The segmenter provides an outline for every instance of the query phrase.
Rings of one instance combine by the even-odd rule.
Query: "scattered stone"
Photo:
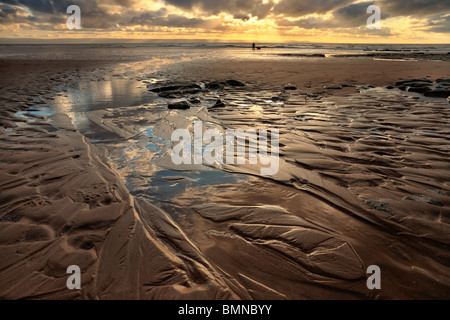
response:
[[[181,97],[188,94],[195,94],[201,92],[202,88],[198,84],[192,83],[171,83],[173,84],[168,84],[157,86],[150,84],[147,86],[151,92],[157,93],[159,97],[173,99]]]
[[[403,83],[403,86],[412,87],[418,87],[431,86],[434,84],[430,82],[418,81],[416,82],[409,82]]]
[[[374,86],[369,84],[370,85],[361,85],[356,87],[356,90],[360,91],[363,90],[367,90],[373,88],[374,88]]]
[[[441,201],[434,198],[433,198],[423,195],[419,196],[408,196],[403,198],[403,200],[407,200],[420,202],[424,202],[437,206],[442,207],[445,205]]]
[[[391,199],[372,199],[367,201],[366,200],[367,205],[373,209],[380,211],[386,212],[390,214],[393,214],[392,210],[390,207]]]
[[[421,82],[432,83],[432,81],[425,78],[418,78],[414,79],[408,79],[397,81],[396,84],[397,86],[404,85],[406,83],[417,82]]]
[[[178,99],[182,97],[184,95],[180,92],[162,92],[157,94],[161,97],[163,98],[170,99]]]
[[[276,97],[273,97],[270,99],[274,102],[278,102],[284,101],[288,100],[284,97],[280,97],[274,96]]]
[[[440,78],[435,81],[438,83],[450,83],[450,78]]]
[[[168,107],[170,109],[186,110],[191,108],[192,105],[187,101],[183,100],[184,101],[179,101],[169,104]]]
[[[278,54],[274,54],[278,56],[295,57],[319,57],[324,58],[326,57],[325,54],[312,54],[288,53],[282,53]]]
[[[429,87],[410,87],[406,90],[409,92],[424,93],[425,93],[431,90]]]
[[[224,102],[220,99],[218,99],[214,105],[213,104],[212,108],[222,107],[225,107],[226,106]]]
[[[296,86],[291,84],[288,84],[284,86],[284,90],[297,90],[297,87]]]
[[[224,86],[223,83],[217,82],[210,82],[205,85],[205,87],[206,89],[211,90],[223,90]]]
[[[148,85],[149,88],[150,86],[150,91],[153,92],[158,93],[172,91],[172,92],[179,91],[183,91],[201,90],[201,87],[197,84],[171,84],[173,85],[169,85],[151,88],[151,87],[155,85]]]
[[[427,192],[436,194],[440,195],[444,195],[444,191],[441,189],[428,189]]]
[[[443,98],[447,98],[450,94],[450,88],[445,87],[447,84],[450,85],[450,83],[445,82],[450,79],[446,78],[442,78],[438,79],[434,82],[425,78],[419,78],[417,79],[407,79],[395,82],[400,90],[412,92],[420,93],[428,97]]]
[[[450,96],[450,90],[444,89],[434,89],[424,93],[425,96],[430,97],[437,97],[446,98]]]
[[[324,86],[324,89],[333,90],[338,90],[343,89],[343,86],[341,85],[332,85],[328,86]]]
[[[189,102],[193,104],[201,104],[201,100],[197,97],[193,97],[189,99]]]
[[[246,86],[245,84],[239,81],[235,80],[227,80],[225,81],[227,85],[232,86],[237,86],[242,87]]]

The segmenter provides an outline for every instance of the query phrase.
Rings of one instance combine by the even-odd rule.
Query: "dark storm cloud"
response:
[[[337,24],[332,20],[326,20],[322,18],[314,17],[307,17],[309,18],[305,18],[294,20],[292,20],[282,19],[277,22],[278,26],[285,27],[298,27],[306,29],[327,28],[333,28],[337,26]]]
[[[450,1],[435,0],[382,0],[377,0],[356,3],[352,3],[339,7],[339,1],[322,1],[318,0],[318,10],[328,11],[333,3],[338,7],[331,11],[334,19],[328,20],[317,17],[302,18],[290,21],[283,18],[278,20],[278,25],[283,26],[296,26],[307,29],[346,28],[364,26],[370,14],[367,14],[367,8],[374,4],[380,6],[382,19],[403,16],[410,16],[429,19],[429,26],[432,26],[428,30],[436,32],[449,32],[450,26],[448,17],[443,18],[444,14],[439,16],[433,15],[437,18],[430,18],[430,14],[437,13],[446,12],[450,13]],[[311,0],[303,1],[283,0],[282,2],[288,3],[294,6],[294,1],[299,6],[297,12],[302,10],[300,4],[308,2]],[[284,16],[296,16],[292,13]]]
[[[206,22],[204,20],[195,18],[188,18],[183,16],[171,14],[167,15],[167,9],[162,9],[157,11],[147,12],[138,16],[132,18],[128,21],[125,21],[121,24],[125,25],[136,26],[134,25],[145,26],[168,26],[178,28],[195,28],[203,26]]]
[[[250,15],[248,14],[247,14],[238,13],[233,15],[233,18],[239,20],[246,21],[250,19]]]
[[[72,4],[76,4],[76,5],[93,3],[97,8],[96,1],[78,1],[76,0],[72,1],[62,0],[58,1],[44,0],[1,0],[1,2],[12,5],[19,5],[24,6],[30,9],[34,13],[52,13],[52,14],[65,12],[68,6]]]
[[[103,1],[105,3],[122,6],[124,7],[122,14],[111,14],[104,10],[104,7],[99,7],[97,1],[85,0],[63,0],[59,1],[43,0],[0,0],[0,1],[9,5],[3,5],[4,8],[0,12],[0,22],[5,24],[8,17],[8,21],[21,22],[34,20],[41,22],[59,24],[64,24],[68,16],[66,12],[67,8],[71,5],[77,5],[81,8],[82,16],[82,24],[83,28],[109,29],[114,30],[119,26],[123,27],[130,26],[158,26],[194,28],[204,25],[204,20],[196,18],[189,18],[179,15],[169,14],[165,8],[156,11],[136,12],[131,5],[136,1],[134,0],[115,0]],[[30,9],[33,15],[25,19],[14,14],[19,5]]]
[[[0,24],[5,24],[5,25],[9,24],[24,23],[34,23],[39,21],[39,19],[35,17],[26,14],[23,9],[17,6],[15,6],[0,4]]]
[[[22,8],[26,8],[30,10],[32,14],[30,18],[34,18],[37,22],[58,24],[65,23],[68,16],[66,12],[67,8],[71,5],[78,5],[82,10],[82,14],[83,26],[87,28],[107,28],[113,25],[111,22],[113,21],[114,17],[109,15],[97,5],[97,1],[87,0],[57,0],[59,1],[51,0],[0,0],[0,2],[13,6]],[[112,3],[119,0],[111,0]]]
[[[6,18],[8,16],[17,16],[17,11],[19,10],[15,8],[10,6],[0,5],[0,17],[4,17]]]
[[[269,14],[273,6],[273,2],[269,2],[263,5],[262,0],[165,0],[165,3],[187,10],[199,9],[208,14],[216,15],[220,13],[227,13],[236,16],[244,17],[244,20],[250,15],[263,19]]]
[[[333,15],[338,16],[344,19],[352,19],[359,18],[362,16],[367,14],[367,8],[372,5],[376,3],[376,1],[368,1],[366,2],[362,2],[348,5],[344,7],[337,9],[333,11]]]
[[[355,0],[281,0],[274,8],[274,13],[292,17],[298,17],[313,13],[325,13],[331,11],[335,11],[345,7],[347,11],[354,10],[354,15],[361,5],[358,3],[354,4]],[[450,12],[450,1],[446,0],[377,0],[372,2],[380,7],[388,16],[408,16],[412,15],[419,16],[426,16],[426,15],[446,12]]]
[[[428,20],[428,27],[432,27],[427,30],[434,32],[443,33],[450,33],[450,13],[446,14],[443,14],[432,17]]]
[[[399,17],[402,16],[410,16],[420,18],[426,18],[430,20],[433,20],[429,15],[445,12],[450,13],[450,1],[436,0],[374,0],[365,2],[353,3],[337,9],[332,12],[335,19],[340,26],[361,26],[365,24],[368,16],[366,11],[369,6],[374,4],[380,7],[382,19]],[[449,28],[449,19],[434,19],[434,23],[429,30],[436,32],[448,32]]]
[[[339,8],[331,12],[334,18],[330,19],[325,19],[322,17],[309,16],[309,17],[290,20],[283,18],[278,21],[278,26],[296,26],[301,28],[310,29],[342,28],[358,27],[366,25],[367,19],[370,16],[367,13],[367,8],[371,5],[375,3],[375,1],[369,1],[349,5]]]
[[[374,1],[369,1],[367,2],[362,2],[353,4],[337,9],[333,11],[333,15],[338,25],[341,25],[345,27],[355,27],[365,25],[370,14],[367,13],[367,8],[372,5],[377,3]],[[386,18],[383,15],[382,18]]]
[[[446,0],[383,0],[377,2],[381,9],[385,11],[390,15],[399,16],[397,15],[408,16],[413,15],[420,16],[429,15],[427,14],[450,12],[450,1]]]
[[[282,14],[286,16],[293,17],[297,17],[314,13],[325,13],[332,10],[353,2],[355,0],[282,0],[276,5],[273,10],[275,14]]]
[[[23,5],[29,8],[31,9],[29,10],[40,12],[53,13],[53,7],[54,6],[50,5],[50,1],[42,0],[12,0],[1,0],[2,3],[12,5]]]

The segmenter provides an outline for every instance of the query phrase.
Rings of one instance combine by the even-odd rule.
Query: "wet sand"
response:
[[[195,60],[165,66],[150,77],[197,83],[233,79],[245,82],[245,87],[226,86],[221,90],[202,91],[193,95],[201,99],[200,107],[155,113],[170,126],[158,127],[161,137],[169,133],[173,125],[188,126],[191,118],[206,120],[221,128],[280,128],[281,167],[278,174],[270,178],[260,177],[259,167],[223,165],[215,169],[245,177],[242,181],[188,188],[171,199],[146,198],[145,190],[137,189],[131,194],[125,184],[129,172],[116,161],[111,150],[94,145],[74,127],[67,114],[57,113],[51,123],[44,115],[30,113],[27,121],[13,115],[30,107],[51,103],[56,92],[62,92],[82,78],[103,78],[116,68],[113,61],[78,61],[75,65],[62,61],[2,61],[0,128],[2,149],[0,165],[0,251],[3,258],[0,267],[0,297],[8,299],[297,299],[433,299],[450,297],[450,263],[449,240],[450,191],[449,136],[450,108],[446,100],[427,100],[384,88],[401,79],[426,77],[433,80],[449,76],[448,62],[412,61],[385,61],[366,59],[296,59],[236,61]],[[155,120],[154,109],[138,107],[117,109],[113,118],[107,111],[97,110],[86,112],[86,117],[131,144],[143,121]],[[72,291],[66,289],[66,267],[74,263],[82,268],[82,290]],[[382,273],[382,290],[369,291],[366,286],[366,268],[374,264],[380,266]],[[223,100],[224,108],[210,108],[218,98]],[[132,77],[144,81],[151,76],[136,73]],[[323,87],[343,84],[348,86],[338,90]],[[283,90],[287,83],[295,85],[297,90]],[[163,157],[157,165],[171,167]],[[175,185],[186,178],[170,177]],[[163,99],[158,102],[163,106],[172,99]]]

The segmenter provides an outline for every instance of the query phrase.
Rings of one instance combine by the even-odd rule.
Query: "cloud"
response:
[[[325,13],[353,2],[355,0],[282,0],[274,7],[273,12],[276,14],[282,14],[285,16],[293,17],[297,17],[314,13]]]
[[[444,0],[381,0],[383,1],[378,1],[380,8],[390,16],[423,16],[436,13],[450,12],[450,1]]]
[[[302,18],[294,20],[280,19],[277,21],[277,25],[283,27],[297,27],[307,29],[313,29],[332,28],[337,27],[337,24],[332,20],[327,20],[323,18],[315,17],[305,17],[307,18]]]
[[[431,27],[426,30],[439,33],[450,33],[450,13],[447,14],[442,14],[432,17],[428,20],[428,27]]]
[[[165,3],[183,9],[190,11],[195,9],[200,10],[207,14],[213,15],[217,15],[221,13],[227,13],[236,16],[244,17],[249,15],[263,19],[268,16],[273,6],[273,2],[269,1],[263,4],[262,0],[165,0]]]
[[[293,20],[288,20],[284,18],[279,19],[277,22],[279,26],[294,26],[307,29],[318,29],[341,28],[347,28],[358,27],[366,25],[369,14],[367,14],[367,8],[376,1],[369,1],[367,2],[362,2],[348,5],[331,11],[333,17],[317,16],[308,16]]]
[[[196,28],[201,27],[205,25],[205,21],[203,19],[193,18],[189,18],[184,16],[173,14],[167,14],[167,9],[160,9],[162,10],[148,12],[144,13],[139,16],[133,17],[127,21],[123,21],[120,25],[127,26],[166,26],[176,28]]]
[[[338,24],[348,27],[355,27],[365,25],[369,16],[371,16],[367,12],[367,8],[372,5],[376,3],[376,1],[368,1],[366,2],[361,2],[353,4],[337,9],[333,11],[333,15]]]

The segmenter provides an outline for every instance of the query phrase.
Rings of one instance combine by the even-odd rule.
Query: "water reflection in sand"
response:
[[[186,193],[199,193],[193,189],[226,184],[242,184],[250,178],[241,174],[225,172],[219,169],[200,165],[192,169],[178,168],[171,163],[168,153],[172,145],[170,135],[174,129],[188,127],[196,120],[201,118],[205,125],[209,127],[217,127],[217,123],[207,115],[206,108],[197,108],[188,112],[169,111],[166,106],[166,102],[147,90],[145,83],[151,83],[151,79],[144,82],[122,79],[110,79],[112,80],[90,81],[79,82],[78,86],[55,98],[53,107],[59,112],[67,114],[71,119],[75,127],[93,143],[107,152],[112,167],[123,178],[126,185],[131,194],[142,196],[152,202],[165,202],[178,203],[183,202],[190,197],[185,197]],[[200,202],[191,198],[191,204]]]

